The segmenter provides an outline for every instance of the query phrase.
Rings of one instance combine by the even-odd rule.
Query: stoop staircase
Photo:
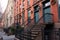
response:
[[[43,21],[38,21],[40,22],[36,24],[35,22],[35,25],[33,19],[32,21],[24,31],[20,34],[18,34],[18,38],[21,40],[38,40],[36,39],[41,40],[42,38],[42,27],[46,27],[44,26],[46,25],[42,24],[39,23]],[[41,18],[40,17],[40,19],[41,19]]]
[[[21,40],[44,40],[43,37],[44,39],[44,34],[43,36],[44,32],[44,27],[46,26],[44,22],[43,21],[43,17],[45,16],[42,16],[37,23],[36,22],[35,24],[33,19],[29,25],[28,23],[28,25],[22,33],[18,34],[18,38]],[[50,13],[49,15],[51,15]],[[49,20],[50,20],[50,19],[49,18]]]
[[[20,36],[19,39],[22,40],[35,40],[40,36],[39,40],[41,40],[42,34],[41,27],[39,25],[35,25],[34,28],[27,32],[21,32],[23,33],[18,36]],[[36,26],[37,26],[37,27],[36,28]]]

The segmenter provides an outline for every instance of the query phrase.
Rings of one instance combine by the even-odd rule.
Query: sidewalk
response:
[[[20,40],[16,38],[15,39],[15,35],[11,35],[9,36],[3,31],[4,30],[0,28],[0,40],[11,38],[13,38],[13,40]]]

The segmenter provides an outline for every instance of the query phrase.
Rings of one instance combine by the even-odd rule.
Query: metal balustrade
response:
[[[37,33],[36,37],[41,33],[42,33],[41,37],[44,38],[44,32],[43,28],[44,26],[42,25],[46,24],[44,21],[44,16],[45,18],[44,14],[43,17],[42,15],[36,24],[34,21],[34,18],[32,19],[30,23],[29,24],[26,20],[24,23],[26,25],[23,25],[27,27],[26,28],[27,31],[24,30],[20,35],[19,33],[20,39],[25,40],[23,39],[32,40],[32,37],[35,39],[34,37],[36,36],[33,37],[32,35],[32,33],[33,35],[32,30],[34,30],[34,28],[39,28],[37,32],[38,34]],[[49,21],[48,23],[51,23],[49,22],[53,23],[54,22],[53,17],[53,15],[54,14],[48,14],[49,15],[51,15],[52,17],[52,18],[49,19],[48,17]],[[47,14],[45,14],[46,16]],[[51,21],[51,19],[52,19],[52,20]],[[36,30],[35,29],[35,31],[36,31]],[[55,31],[54,30],[54,32],[55,32]],[[42,40],[43,40],[43,39],[42,38]]]
[[[60,40],[60,32],[59,28],[54,28],[53,30],[48,30],[42,32],[44,33],[43,36],[45,36],[41,38],[44,40]],[[45,34],[45,32],[46,32],[46,33]]]

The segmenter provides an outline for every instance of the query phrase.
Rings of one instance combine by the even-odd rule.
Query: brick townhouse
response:
[[[60,37],[59,35],[59,31],[60,31],[60,23],[59,22],[60,22],[60,0],[15,0],[15,6],[14,7],[15,9],[14,9],[14,22],[15,22],[15,27],[17,25],[20,24],[21,26],[24,27],[25,31],[30,31],[31,33],[33,33],[31,34],[32,36],[29,38],[29,36],[26,37],[27,34],[24,33],[24,36],[20,38],[21,40],[28,39],[28,40],[31,39],[32,40],[32,39],[35,39],[35,36],[32,35],[32,34],[36,33],[36,32],[33,32],[36,31],[36,30],[34,30],[34,29],[39,29],[39,30],[37,30],[37,33],[41,33],[39,37],[36,34],[37,37],[36,40],[39,40],[39,37],[40,37],[40,40],[59,40],[59,37]],[[51,36],[51,35],[54,35],[54,36]],[[38,31],[41,30],[40,32]],[[32,31],[33,29],[34,31]],[[55,31],[57,31],[56,33]],[[48,32],[48,31],[50,31]],[[41,35],[41,34],[43,34]],[[40,29],[41,28],[41,29]],[[43,31],[42,30],[43,30]],[[42,32],[41,31],[42,31]],[[54,36],[55,36],[55,37]],[[58,37],[58,38],[57,38]]]

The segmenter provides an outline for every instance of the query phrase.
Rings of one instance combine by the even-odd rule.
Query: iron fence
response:
[[[45,30],[41,31],[42,33],[42,40],[60,40],[60,28],[55,28],[51,30]]]

